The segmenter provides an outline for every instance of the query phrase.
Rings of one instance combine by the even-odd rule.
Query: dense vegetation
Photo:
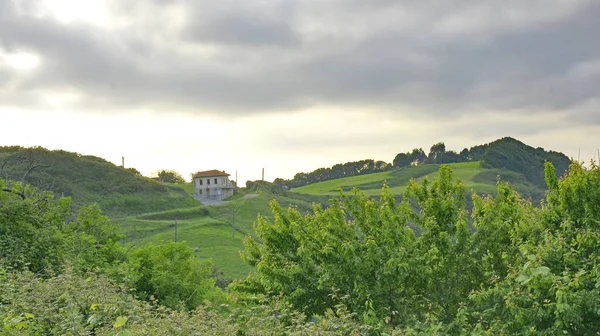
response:
[[[167,183],[174,183],[176,184],[181,183],[185,183],[185,179],[177,172],[170,170],[164,170],[164,169],[157,172],[157,176],[160,181]]]
[[[575,162],[562,177],[558,177],[553,164],[545,162],[544,179],[549,189],[540,208],[525,200],[507,184],[499,181],[495,197],[472,195],[473,209],[468,211],[464,182],[457,178],[451,166],[441,165],[434,179],[409,180],[400,201],[387,185],[376,200],[357,190],[330,200],[329,206],[315,205],[311,212],[283,207],[299,203],[271,204],[272,216],[259,215],[253,236],[246,237],[243,259],[257,269],[250,275],[224,289],[220,288],[211,261],[197,256],[185,242],[156,241],[125,245],[118,227],[95,205],[82,206],[76,216],[71,215],[70,197],[56,197],[53,193],[11,181],[0,184],[0,333],[8,335],[90,335],[185,335],[224,334],[253,335],[276,334],[386,335],[447,334],[519,335],[596,334],[600,328],[600,170],[594,163],[587,168]],[[205,207],[144,216],[144,221],[160,221],[172,215],[206,216]],[[233,201],[220,210],[208,209],[208,216],[219,210],[228,215],[241,209]]]
[[[0,172],[5,183],[11,180],[19,180],[26,175],[26,182],[37,186],[42,189],[52,191],[56,195],[72,196],[72,205],[76,212],[82,205],[96,203],[100,205],[104,213],[111,217],[120,216],[192,206],[199,204],[191,196],[178,187],[164,185],[143,176],[134,168],[124,169],[97,157],[77,154],[60,150],[52,151],[42,148],[0,147]]]
[[[304,216],[294,209],[285,211],[275,203],[271,207],[276,216],[273,222],[260,218],[256,228],[262,243],[250,237],[246,239],[244,259],[257,266],[258,272],[236,286],[237,290],[275,295],[281,293],[294,308],[309,314],[320,315],[341,304],[360,316],[364,322],[381,331],[395,326],[406,332],[434,332],[454,334],[596,334],[600,327],[600,170],[594,164],[589,171],[575,163],[563,179],[557,179],[553,165],[546,163],[545,177],[550,189],[544,206],[540,209],[523,200],[507,184],[499,183],[496,198],[473,196],[475,205],[471,214],[474,230],[469,229],[462,181],[455,179],[449,166],[442,166],[437,180],[410,183],[399,205],[388,187],[384,187],[380,201],[371,200],[357,189],[352,198],[342,194],[341,199],[332,199],[329,209],[315,208],[315,214]],[[416,224],[425,231],[419,236],[410,228]]]

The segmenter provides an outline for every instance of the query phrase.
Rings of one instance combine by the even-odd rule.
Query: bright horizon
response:
[[[159,169],[175,170],[188,179],[193,171],[223,169],[234,178],[236,169],[241,183],[260,179],[262,167],[267,181],[351,161],[370,159],[391,162],[396,154],[421,146],[427,153],[431,145],[442,140],[449,150],[459,150],[510,136],[534,147],[564,152],[567,156],[587,161],[596,157],[600,142],[600,51],[595,32],[600,30],[600,4],[593,1],[507,2],[498,0],[481,3],[460,0],[448,5],[434,0],[408,3],[279,0],[253,3],[228,0],[213,2],[158,1],[152,2],[58,0],[17,2],[8,0],[0,5],[0,145],[39,146],[98,156],[120,166],[123,155],[126,167],[134,167],[147,177]]]

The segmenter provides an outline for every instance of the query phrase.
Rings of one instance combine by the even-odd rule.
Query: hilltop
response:
[[[433,145],[427,156],[421,147],[410,152],[398,154],[391,163],[369,160],[365,160],[336,165],[330,168],[321,168],[309,173],[299,173],[291,180],[277,179],[275,183],[290,189],[293,193],[315,196],[336,195],[339,189],[349,191],[353,188],[358,188],[373,196],[378,195],[383,184],[387,183],[396,195],[403,193],[409,180],[435,177],[441,164],[450,165],[465,184],[466,188],[481,194],[495,194],[497,180],[508,182],[521,194],[537,203],[544,196],[546,188],[544,180],[544,161],[552,162],[559,176],[563,175],[571,163],[570,159],[562,153],[531,147],[513,138],[506,137],[487,144],[466,148],[459,152],[447,150],[442,142]]]
[[[98,157],[86,155],[60,150],[49,150],[41,147],[27,148],[14,146],[10,147],[0,147],[0,171],[5,179],[19,181],[30,168],[34,167],[26,176],[26,182],[44,190],[51,191],[58,195],[72,196],[72,204],[75,211],[84,204],[98,203],[105,214],[113,217],[195,206],[199,205],[189,194],[180,187],[166,185],[142,176],[138,171],[132,168],[125,169]]]

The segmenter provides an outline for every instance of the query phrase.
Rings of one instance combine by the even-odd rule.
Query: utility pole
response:
[[[232,238],[234,238],[235,228],[235,216],[236,212],[235,207],[232,207]]]
[[[178,221],[176,216],[175,219],[175,242],[178,242]]]

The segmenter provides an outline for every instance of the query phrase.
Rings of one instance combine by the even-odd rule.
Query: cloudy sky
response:
[[[234,174],[237,168],[240,181],[259,179],[264,166],[267,180],[344,162],[370,158],[390,162],[397,153],[421,146],[427,150],[435,142],[444,141],[449,149],[459,150],[508,135],[534,146],[561,151],[572,157],[592,158],[600,142],[600,0],[217,0],[162,0],[144,1],[122,0],[0,0],[0,145],[41,146],[100,156],[119,165],[123,155],[127,164],[148,175],[160,168],[174,169],[186,176],[197,170],[222,169]]]

